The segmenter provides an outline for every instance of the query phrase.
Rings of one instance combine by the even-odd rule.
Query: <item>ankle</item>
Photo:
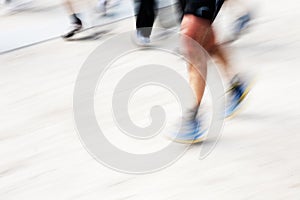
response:
[[[73,14],[70,16],[72,24],[75,24],[82,25],[82,23],[80,19],[79,19],[77,15],[79,14],[74,14],[76,13]]]

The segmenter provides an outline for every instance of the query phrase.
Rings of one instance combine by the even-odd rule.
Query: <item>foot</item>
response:
[[[251,85],[245,81],[243,81],[236,75],[231,81],[231,86],[229,90],[228,89],[229,97],[229,102],[226,108],[225,113],[225,118],[230,117],[236,113],[239,108],[241,104],[248,94],[251,88]]]
[[[106,15],[107,13],[107,0],[99,0],[97,4],[97,11],[101,13],[103,14],[101,15]]]
[[[248,14],[245,14],[238,18],[235,22],[235,28],[234,26],[235,35],[238,36],[242,33],[241,32],[245,30],[249,23],[251,19],[251,17],[250,13],[246,13]]]
[[[82,29],[82,24],[80,23],[75,23],[71,24],[71,25],[69,29],[63,36],[62,34],[62,38],[67,39],[73,36]]]
[[[196,108],[188,111],[183,117],[181,122],[181,126],[179,132],[180,133],[174,133],[174,132],[168,135],[167,136],[167,137],[175,142],[188,144],[192,144],[202,142],[205,138],[205,134],[207,129],[204,129],[203,125],[197,114],[198,107]]]
[[[145,46],[149,45],[150,43],[150,37],[148,37],[144,36],[140,30],[137,30],[137,35],[136,35],[137,37],[137,41],[138,45]]]

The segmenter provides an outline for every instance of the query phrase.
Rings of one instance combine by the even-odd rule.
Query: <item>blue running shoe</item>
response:
[[[233,116],[237,111],[239,108],[241,104],[248,94],[251,88],[251,85],[244,82],[239,79],[237,75],[232,79],[231,83],[231,87],[228,92],[230,96],[229,103],[225,111],[225,118]]]
[[[250,13],[246,13],[248,14],[243,15],[236,20],[235,23],[234,29],[236,37],[237,36],[239,36],[244,29],[245,31],[245,29],[248,25],[251,19],[251,17]]]
[[[187,114],[190,116],[184,116],[182,120],[181,126],[179,132],[180,133],[174,133],[174,132],[166,136],[169,138],[169,139],[179,143],[192,144],[202,142],[205,138],[205,134],[207,130],[208,129],[203,129],[203,127],[201,121],[201,120],[196,117],[197,113],[197,111],[195,114],[195,111],[191,111],[191,112]]]

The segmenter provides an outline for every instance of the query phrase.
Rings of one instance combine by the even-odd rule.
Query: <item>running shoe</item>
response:
[[[150,37],[147,37],[143,35],[141,30],[137,30],[136,38],[137,40],[137,44],[142,46],[146,46],[150,44]]]
[[[202,142],[205,138],[205,134],[207,130],[203,126],[202,120],[198,117],[197,118],[197,114],[198,106],[196,109],[190,110],[186,113],[181,122],[181,126],[178,133],[172,132],[165,136],[175,142],[188,144],[192,144]]]
[[[81,22],[79,23],[72,23],[68,31],[63,35],[62,34],[62,38],[67,39],[73,36],[77,33],[82,29],[82,24]]]
[[[107,13],[107,2],[108,4],[107,0],[99,0],[97,4],[97,11],[101,13],[105,16]]]
[[[248,14],[243,15],[236,20],[235,23],[234,29],[236,37],[237,36],[238,36],[243,32],[241,31],[245,30],[249,23],[251,19],[251,17],[250,13],[246,13]]]
[[[245,81],[241,81],[241,79],[237,76],[235,76],[231,81],[231,86],[227,93],[229,93],[229,99],[228,104],[225,111],[225,118],[230,117],[236,113],[244,99],[245,99],[249,92],[251,87],[250,84]]]

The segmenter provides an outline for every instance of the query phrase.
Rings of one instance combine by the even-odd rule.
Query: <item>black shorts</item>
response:
[[[183,10],[183,14],[191,14],[196,16],[202,18],[209,20],[212,22],[213,22],[221,8],[224,2],[224,0],[180,0],[181,7]]]

